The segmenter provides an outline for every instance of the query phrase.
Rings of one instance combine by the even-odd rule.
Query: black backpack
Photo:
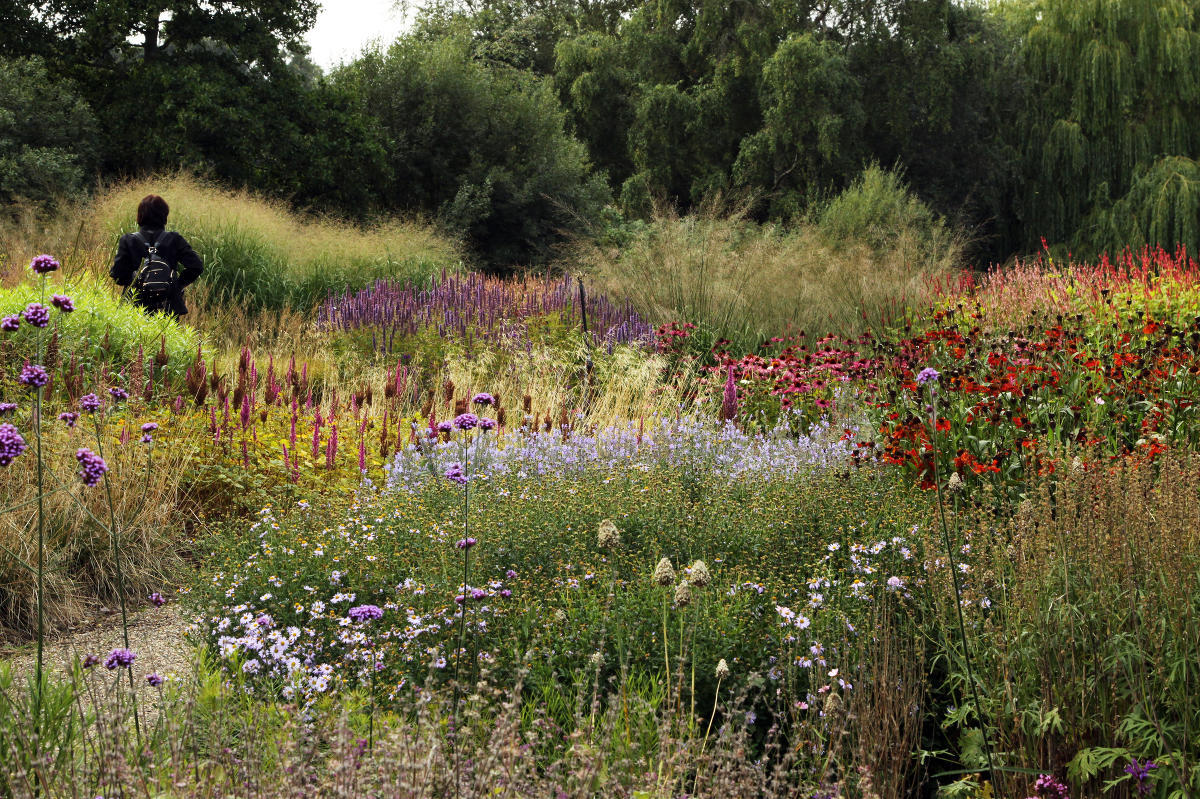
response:
[[[140,231],[133,235],[146,246],[148,251],[146,256],[142,260],[135,274],[132,285],[140,292],[147,294],[164,294],[173,289],[176,283],[177,275],[175,266],[167,262],[158,252],[158,246],[167,232],[163,231],[153,242],[147,241]]]

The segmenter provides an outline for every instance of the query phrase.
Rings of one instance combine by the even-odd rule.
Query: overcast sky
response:
[[[394,0],[324,0],[315,25],[306,38],[312,50],[310,58],[317,64],[327,70],[340,62],[354,57],[371,41],[380,40],[386,45],[404,28],[400,12],[396,10]]]

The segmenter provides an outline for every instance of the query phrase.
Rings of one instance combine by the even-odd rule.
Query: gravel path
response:
[[[144,678],[150,673],[185,679],[193,673],[192,648],[185,640],[184,631],[188,623],[175,602],[160,608],[149,608],[131,613],[129,619],[130,649],[138,656],[132,668],[139,697],[145,696],[147,700],[142,707],[152,707],[159,694]],[[104,658],[115,648],[124,646],[120,613],[110,613],[98,618],[85,629],[47,639],[44,648],[44,668],[52,676],[61,676],[68,672],[75,658],[83,659],[88,653]],[[19,680],[36,669],[36,648],[32,645],[25,645],[15,651],[0,651],[0,659],[10,660]],[[101,665],[91,671],[93,680],[110,680],[112,675]]]

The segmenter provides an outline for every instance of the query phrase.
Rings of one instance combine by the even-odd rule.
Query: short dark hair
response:
[[[137,220],[139,226],[151,228],[165,228],[169,213],[168,203],[160,196],[152,194],[142,199],[138,207]]]

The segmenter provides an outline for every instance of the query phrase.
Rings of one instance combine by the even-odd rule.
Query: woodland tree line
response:
[[[665,201],[685,212],[718,197],[750,202],[752,217],[786,224],[852,182],[869,163],[900,170],[916,196],[971,237],[975,262],[996,261],[1049,244],[1080,256],[1147,244],[1200,246],[1200,0],[1015,0],[987,3],[920,0],[451,0],[420,7],[409,34],[325,74],[308,60],[300,37],[315,22],[317,0],[39,0],[0,7],[0,203],[50,203],[88,190],[97,180],[181,167],[289,200],[300,207],[357,219],[413,211],[436,218],[463,237],[480,260],[498,269],[547,261],[570,236],[612,236]]]

